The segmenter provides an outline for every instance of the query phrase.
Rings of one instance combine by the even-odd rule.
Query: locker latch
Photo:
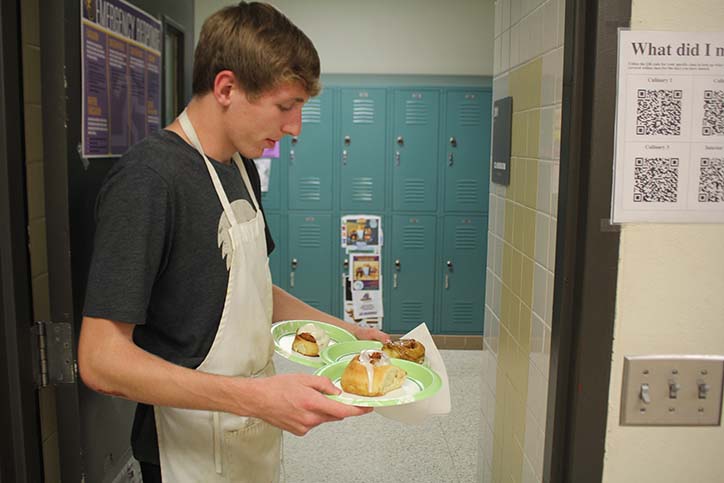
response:
[[[290,283],[290,287],[293,288],[295,287],[295,272],[298,265],[298,260],[294,257],[291,261]]]
[[[446,264],[448,270],[445,275],[445,289],[449,289],[449,288],[450,282],[449,284],[450,273],[453,272],[453,264],[451,260],[448,260]]]
[[[393,275],[393,288],[397,288],[398,286],[398,274],[401,269],[401,263],[399,259],[398,259],[394,261],[395,268],[395,272]]]
[[[346,281],[349,264],[349,260],[345,258],[343,262],[344,269],[341,276],[341,281],[343,289],[346,289]]]
[[[398,136],[396,140],[396,143],[401,147],[405,146],[404,145],[404,140],[403,136]]]

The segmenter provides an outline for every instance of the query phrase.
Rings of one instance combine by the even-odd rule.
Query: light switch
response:
[[[624,425],[692,426],[717,426],[721,425],[722,401],[722,389],[724,378],[724,356],[670,355],[672,356],[626,356],[624,362],[624,367],[620,423]]]

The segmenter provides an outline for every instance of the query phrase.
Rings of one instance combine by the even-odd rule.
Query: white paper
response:
[[[271,158],[257,158],[259,159],[254,159],[260,178],[262,192],[269,192],[269,184],[271,165]]]
[[[619,30],[614,189],[612,193],[612,221],[616,223],[629,222],[689,223],[698,222],[724,223],[724,88],[724,33],[644,31]]]
[[[444,362],[425,323],[423,323],[401,337],[416,340],[424,345],[426,361],[430,368],[440,376],[442,383],[440,390],[434,395],[424,400],[402,405],[376,408],[375,411],[388,418],[409,424],[418,424],[427,420],[430,415],[438,415],[449,414],[451,410],[451,403],[448,378]]]
[[[383,317],[383,313],[382,292],[378,290],[372,291],[356,291],[352,290],[352,295],[353,317],[361,319],[375,317]]]
[[[381,217],[376,215],[361,215],[346,215],[341,218],[341,246],[350,250],[358,249],[374,251],[379,253],[379,249],[383,244],[383,235],[382,230]]]

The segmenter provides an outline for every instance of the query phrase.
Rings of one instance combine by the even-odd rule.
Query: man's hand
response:
[[[308,431],[322,423],[341,420],[347,417],[358,416],[369,413],[373,409],[346,405],[329,399],[324,394],[339,394],[340,390],[332,384],[328,378],[306,374],[286,374],[263,378],[246,380],[255,395],[251,408],[242,412],[264,420],[275,426],[299,436],[305,435]],[[248,404],[245,400],[241,404]]]
[[[385,343],[390,340],[390,336],[387,334],[377,329],[372,328],[360,327],[356,327],[353,333],[358,339],[363,340],[376,340]]]

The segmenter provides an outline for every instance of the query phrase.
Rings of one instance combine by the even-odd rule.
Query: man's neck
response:
[[[215,101],[212,94],[207,94],[203,96],[194,96],[186,108],[186,112],[200,142],[205,154],[212,159],[225,163],[230,163],[233,155],[236,151],[233,146],[226,138],[222,121],[221,108]],[[193,144],[177,118],[165,128],[177,134],[188,143],[193,146]]]

